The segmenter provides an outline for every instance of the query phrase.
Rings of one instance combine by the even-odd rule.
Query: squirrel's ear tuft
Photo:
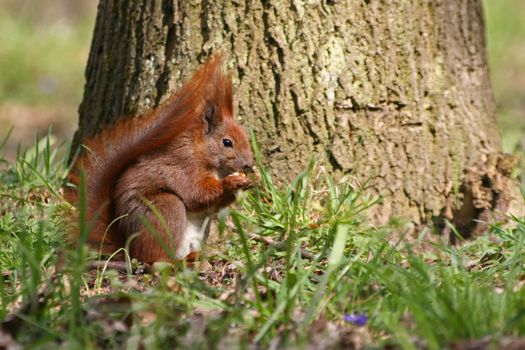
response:
[[[202,112],[203,116],[205,134],[209,133],[225,118],[231,118],[233,114],[232,87],[232,83],[230,78],[224,70],[222,62],[223,60],[221,54],[216,54],[211,56],[201,69],[195,74],[204,78],[203,86],[201,94],[204,105]]]
[[[223,57],[219,54],[215,54],[209,58],[203,68],[207,70],[208,74],[205,75],[208,77],[204,91],[203,97],[205,101],[206,105],[214,105],[217,110],[217,117],[221,120],[224,118],[233,117],[233,109],[232,82],[230,76],[225,71],[223,65]]]
[[[230,76],[221,70],[221,71],[217,77],[216,84],[214,88],[215,90],[215,103],[218,107],[222,116],[231,118],[233,115],[233,101],[232,82]]]

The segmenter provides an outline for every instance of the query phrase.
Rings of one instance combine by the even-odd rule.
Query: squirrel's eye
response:
[[[233,146],[233,142],[229,139],[225,138],[227,139],[223,139],[222,142],[225,147],[229,147],[232,148]]]

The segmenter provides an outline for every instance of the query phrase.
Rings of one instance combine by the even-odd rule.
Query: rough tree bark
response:
[[[204,0],[141,0],[133,1],[101,0],[86,75],[87,82],[80,110],[79,136],[93,134],[102,126],[118,118],[137,114],[160,104],[214,49],[226,53],[234,79],[237,117],[254,130],[265,156],[265,162],[280,179],[289,178],[305,167],[309,159],[313,157],[335,175],[350,174],[358,183],[370,179],[371,192],[385,196],[384,202],[375,213],[381,222],[393,215],[407,217],[416,222],[422,222],[439,215],[450,218],[461,209],[451,204],[466,191],[465,172],[468,168],[479,174],[487,160],[499,158],[500,140],[494,114],[494,103],[488,76],[481,0],[427,0],[415,1],[393,0],[353,0],[333,1],[277,0],[212,2]],[[477,215],[471,213],[466,222]],[[494,190],[485,182],[488,191]]]

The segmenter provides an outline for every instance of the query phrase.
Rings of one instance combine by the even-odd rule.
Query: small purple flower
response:
[[[353,313],[351,314],[345,314],[343,318],[344,320],[345,321],[353,324],[358,327],[361,327],[367,324],[368,318],[365,313]]]

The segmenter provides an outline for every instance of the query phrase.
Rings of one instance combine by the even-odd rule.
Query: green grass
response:
[[[16,162],[0,173],[0,270],[4,273],[0,290],[0,319],[5,319],[1,329],[14,335],[13,341],[25,347],[46,348],[61,346],[68,348],[181,348],[245,348],[255,343],[266,349],[271,344],[280,348],[302,348],[309,344],[324,348],[367,344],[367,348],[382,348],[388,345],[408,349],[445,349],[467,340],[487,339],[495,344],[510,336],[525,336],[525,291],[523,287],[525,258],[525,220],[514,218],[515,228],[492,227],[489,234],[453,247],[444,245],[428,230],[416,231],[409,225],[374,227],[367,218],[365,209],[376,202],[346,182],[337,184],[310,166],[288,186],[278,187],[260,163],[260,186],[244,194],[235,208],[220,221],[224,242],[193,267],[157,265],[151,273],[134,275],[107,269],[86,270],[86,261],[97,257],[82,246],[74,249],[65,243],[71,218],[84,216],[82,207],[75,213],[61,197],[60,187],[67,169],[65,165],[66,147],[53,146],[50,137],[44,137],[31,150],[19,154]],[[363,328],[343,320],[344,314],[365,314],[369,320]],[[10,317],[25,306],[14,323]],[[81,228],[79,241],[85,239],[86,228]]]

